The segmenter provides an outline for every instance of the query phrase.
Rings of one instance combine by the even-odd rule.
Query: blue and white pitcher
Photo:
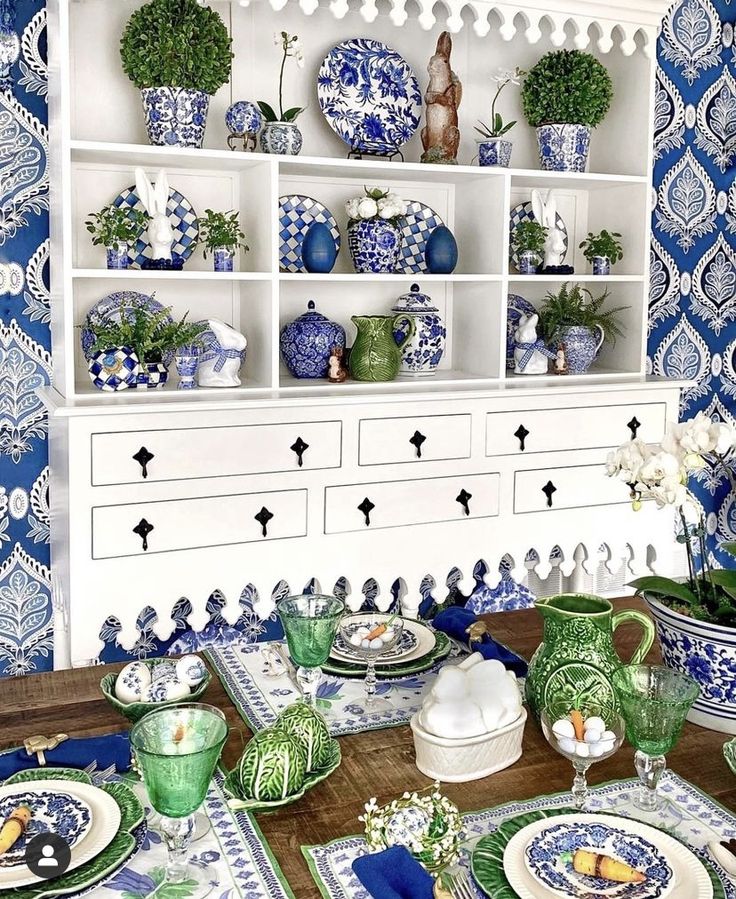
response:
[[[565,356],[570,374],[585,374],[597,356],[605,339],[605,331],[599,324],[591,328],[584,326],[569,326],[560,328],[558,333],[559,341],[565,345]],[[600,332],[597,339],[595,334],[596,330]]]

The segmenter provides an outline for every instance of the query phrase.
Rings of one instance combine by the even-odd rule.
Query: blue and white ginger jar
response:
[[[404,316],[406,320],[413,320],[415,326],[414,335],[403,345],[401,364],[399,375],[419,377],[434,376],[444,352],[446,341],[446,328],[438,309],[433,304],[429,296],[419,292],[419,284],[412,284],[410,292],[401,296],[391,310],[392,314]],[[398,344],[404,339],[408,329],[402,326],[393,333]]]
[[[280,337],[280,350],[282,358],[292,376],[301,379],[318,379],[327,377],[331,352],[333,347],[338,346],[344,349],[347,340],[343,327],[316,311],[314,300],[308,302],[308,311],[283,327]]]
[[[536,129],[539,148],[540,166],[542,170],[584,172],[586,168],[590,143],[590,128],[580,124],[564,124],[552,123],[540,126]]]
[[[238,137],[259,132],[263,125],[263,115],[252,101],[240,100],[232,104],[225,113],[226,126],[231,134]]]
[[[397,267],[401,250],[402,236],[400,229],[389,221],[377,217],[371,219],[351,220],[348,227],[348,248],[356,273],[394,273]]]
[[[278,155],[298,155],[302,149],[303,141],[301,132],[294,122],[266,122],[260,134],[260,141],[262,152]]]
[[[210,99],[210,95],[200,90],[165,86],[142,88],[141,95],[146,121],[146,126],[150,143],[154,145],[202,148]]]

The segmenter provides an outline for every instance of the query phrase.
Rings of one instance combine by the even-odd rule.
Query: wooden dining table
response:
[[[415,766],[412,733],[407,725],[340,737],[343,764],[327,779],[294,804],[274,813],[257,815],[257,821],[297,899],[319,899],[320,895],[301,852],[301,845],[321,844],[363,830],[358,819],[368,798],[375,797],[380,805],[408,791],[426,788],[430,782]],[[94,667],[45,673],[3,681],[0,690],[0,749],[19,745],[30,735],[63,732],[75,737],[99,735],[126,730],[130,725],[104,700],[99,687],[102,669]],[[524,733],[522,758],[510,768],[483,779],[462,784],[445,784],[442,790],[465,812],[570,789],[573,773],[569,762],[552,750],[531,718]],[[736,813],[736,779],[727,766],[721,750],[727,735],[687,724],[677,745],[667,757],[669,767]],[[529,659],[542,637],[542,621],[533,609],[486,616],[494,637]],[[234,765],[251,733],[216,676],[202,699],[223,710],[232,729],[223,754],[223,762],[228,769]],[[626,744],[615,756],[592,767],[589,778],[591,784],[634,776],[633,750]],[[635,625],[624,625],[616,632],[616,645],[622,659],[628,660],[641,634]],[[644,608],[640,600],[631,598],[616,601],[616,607]],[[647,661],[660,661],[656,643]],[[105,674],[122,666],[105,666]]]

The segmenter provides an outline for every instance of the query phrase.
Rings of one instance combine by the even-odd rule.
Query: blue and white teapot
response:
[[[413,284],[409,293],[401,295],[391,310],[393,314],[403,316],[407,321],[412,320],[415,326],[414,335],[403,345],[401,366],[398,375],[420,377],[433,376],[443,356],[446,340],[446,328],[442,317],[429,296],[420,292],[418,284]],[[399,345],[409,329],[403,325],[393,333]]]

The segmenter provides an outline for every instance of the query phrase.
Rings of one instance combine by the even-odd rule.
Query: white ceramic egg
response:
[[[126,704],[140,700],[143,693],[151,683],[151,674],[149,668],[141,660],[130,663],[123,668],[116,678],[114,691],[117,699]]]
[[[159,680],[151,684],[143,693],[143,702],[161,702],[182,699],[190,695],[190,690],[188,686],[176,680]]]
[[[591,758],[597,758],[601,756],[607,752],[612,747],[600,742],[589,744],[589,752]]]
[[[177,661],[175,668],[176,679],[190,687],[194,687],[201,683],[206,676],[207,672],[204,663],[200,657],[194,654],[190,654],[183,657]]]
[[[576,740],[564,737],[562,738],[558,738],[558,744],[561,750],[566,753],[570,754],[574,754],[576,749]]]
[[[582,758],[588,758],[591,754],[590,747],[587,743],[579,741],[575,741],[575,754]]]
[[[584,720],[584,731],[593,730],[600,732],[606,731],[606,725],[602,718],[596,716],[592,716]]]
[[[552,731],[558,739],[563,738],[574,739],[575,735],[575,731],[574,726],[569,719],[562,718],[554,722],[552,726]]]
[[[371,641],[368,640],[364,638],[361,641],[361,648],[365,649],[369,649],[371,645]]]
[[[153,666],[152,673],[152,682],[154,683],[165,680],[172,680],[177,678],[177,673],[176,664],[172,661],[166,660],[168,661],[160,661]]]
[[[602,735],[602,732],[592,728],[590,728],[585,730],[584,737],[585,742],[589,744],[595,744],[599,743]]]
[[[362,642],[362,637],[358,632],[354,632],[349,639],[349,643],[353,646],[360,647]]]
[[[381,637],[376,637],[369,642],[369,645],[372,650],[378,650],[383,648],[384,643]]]

